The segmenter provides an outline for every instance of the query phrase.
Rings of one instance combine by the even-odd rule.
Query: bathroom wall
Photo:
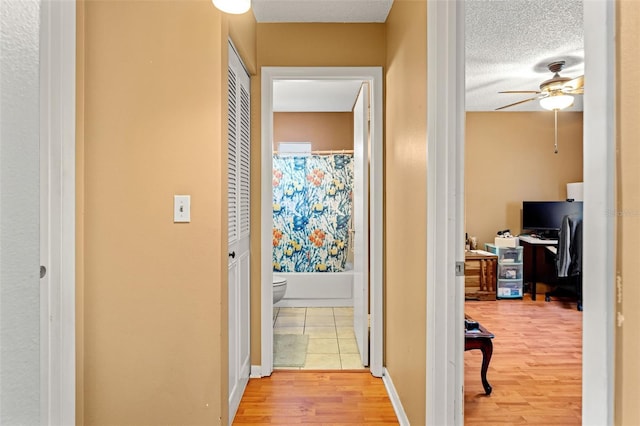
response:
[[[312,142],[312,150],[353,150],[353,112],[275,112],[274,117],[274,151],[278,149],[278,142]]]

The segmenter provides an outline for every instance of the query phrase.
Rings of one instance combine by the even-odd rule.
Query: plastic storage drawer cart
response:
[[[497,299],[510,299],[523,297],[523,247],[501,247],[488,243],[484,245],[486,251],[496,254],[498,258],[496,293]]]

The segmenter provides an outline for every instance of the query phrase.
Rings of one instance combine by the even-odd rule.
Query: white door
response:
[[[39,159],[40,105],[39,62],[40,2],[2,1],[0,11],[0,116],[0,365],[0,424],[13,425],[22,424],[35,425],[41,423],[41,375],[46,380],[46,369],[41,369],[40,218],[40,176]],[[46,422],[46,413],[42,412],[43,418]]]
[[[228,103],[228,240],[229,259],[228,301],[229,343],[229,422],[232,422],[249,378],[250,368],[250,209],[250,79],[233,46],[229,43],[229,57],[228,78],[229,82]]]
[[[368,273],[369,268],[368,235],[369,228],[368,223],[368,150],[369,128],[368,112],[369,108],[368,91],[368,84],[364,83],[362,86],[354,107],[354,182],[353,213],[354,233],[353,237],[354,255],[354,278],[353,287],[354,309],[354,331],[363,366],[369,365],[369,332],[368,305],[369,280]]]

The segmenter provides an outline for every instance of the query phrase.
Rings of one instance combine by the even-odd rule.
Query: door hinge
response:
[[[465,262],[463,261],[457,261],[455,264],[455,275],[458,276],[463,276],[465,275],[464,270]]]

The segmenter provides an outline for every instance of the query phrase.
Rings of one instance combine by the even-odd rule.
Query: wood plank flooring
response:
[[[398,421],[381,379],[373,377],[369,371],[305,371],[277,370],[269,378],[251,379],[244,394],[233,424],[272,425],[313,424],[336,425],[397,425]]]
[[[480,379],[481,353],[476,350],[464,352],[465,370],[465,425],[581,425],[582,313],[576,310],[575,302],[552,301],[544,302],[542,294],[535,303],[525,295],[525,300],[469,301],[465,303],[465,312],[495,334],[493,355],[487,377],[494,390],[490,396],[485,396]],[[385,425],[398,423],[381,379],[373,378],[369,372],[325,371],[294,371],[278,370],[269,378],[251,379],[241,402],[234,424],[264,425],[268,424]]]
[[[482,358],[480,351],[465,351],[465,425],[498,425],[502,424],[559,425],[581,425],[582,371],[582,312],[577,311],[575,302],[553,301],[545,303],[543,294],[534,302],[525,294],[525,300],[465,301],[465,313],[477,320],[495,335],[492,358],[486,378],[494,389],[490,397],[484,394],[479,374]]]

